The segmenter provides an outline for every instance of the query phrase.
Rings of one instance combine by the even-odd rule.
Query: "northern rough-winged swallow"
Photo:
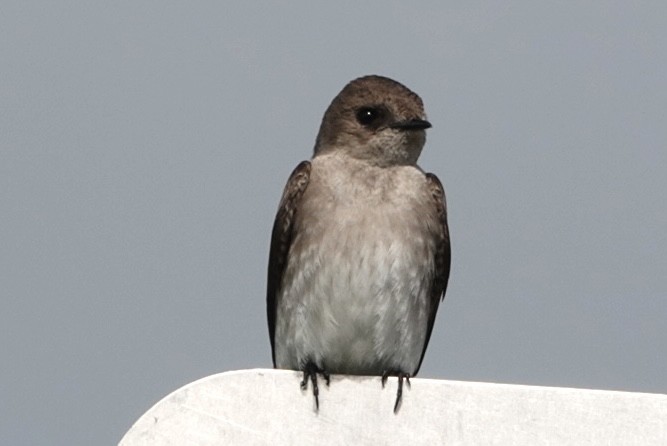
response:
[[[449,276],[451,255],[444,189],[436,176],[425,172],[416,164],[425,142],[425,129],[430,128],[419,96],[400,83],[382,76],[367,76],[351,81],[333,100],[324,115],[311,159],[298,165],[291,175],[284,190],[273,228],[268,271],[267,312],[273,363],[276,368],[303,371],[302,388],[306,389],[310,378],[316,403],[319,408],[317,374],[321,374],[329,385],[329,374],[380,375],[383,386],[389,376],[398,376],[398,389],[394,412],[399,408],[403,384],[418,372],[430,337],[439,303],[445,292]]]

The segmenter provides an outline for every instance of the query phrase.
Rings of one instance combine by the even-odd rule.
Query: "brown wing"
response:
[[[423,360],[426,349],[428,345],[434,324],[435,318],[440,301],[443,300],[448,282],[451,262],[451,252],[447,217],[446,202],[444,189],[438,178],[434,174],[426,173],[427,183],[433,198],[433,205],[437,210],[439,225],[436,232],[438,238],[436,242],[437,246],[435,254],[435,273],[431,285],[431,295],[428,325],[425,341],[420,361],[415,374],[419,369]]]
[[[278,295],[287,263],[287,258],[293,238],[294,222],[300,200],[309,182],[311,167],[310,161],[303,161],[293,171],[285,187],[276,216],[272,232],[269,258],[267,288],[267,309],[268,323],[273,363],[275,368],[275,360],[274,341],[278,300]]]

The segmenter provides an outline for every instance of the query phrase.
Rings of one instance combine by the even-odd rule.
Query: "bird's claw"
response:
[[[397,413],[400,406],[402,400],[403,386],[404,381],[406,382],[408,387],[411,387],[410,379],[411,375],[400,371],[385,371],[382,376],[382,387],[384,388],[389,376],[396,376],[398,379],[398,385],[395,404],[394,407],[394,413]]]
[[[318,373],[321,374],[324,379],[327,386],[329,386],[330,382],[330,374],[325,371],[319,367],[311,361],[309,361],[302,370],[303,372],[303,379],[300,384],[302,390],[307,390],[308,384],[309,378],[312,384],[313,394],[315,401],[316,406],[316,410],[319,410],[319,391],[317,375]]]

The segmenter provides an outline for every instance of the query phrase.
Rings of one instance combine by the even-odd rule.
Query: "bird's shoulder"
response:
[[[310,161],[302,161],[292,172],[284,188],[279,207],[281,210],[284,206],[289,205],[301,196],[307,187],[309,182],[312,168],[312,165]]]

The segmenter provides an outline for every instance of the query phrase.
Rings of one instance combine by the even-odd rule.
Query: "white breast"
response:
[[[426,336],[431,281],[434,273],[434,239],[431,234],[436,217],[430,206],[424,174],[415,167],[374,168],[330,155],[313,159],[310,183],[297,212],[296,230],[279,299],[275,341],[277,367],[299,369],[309,360],[331,373],[379,374],[392,369],[414,374],[419,363]]]

